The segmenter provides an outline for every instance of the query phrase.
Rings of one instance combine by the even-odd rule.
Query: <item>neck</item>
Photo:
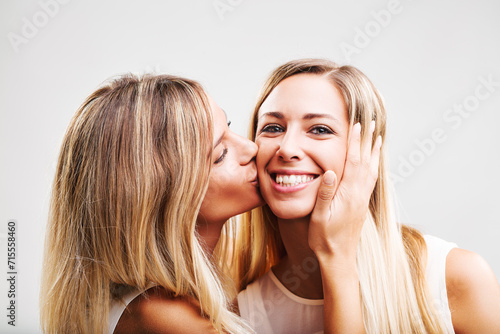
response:
[[[207,255],[211,256],[219,240],[221,233],[222,228],[225,222],[226,221],[218,222],[211,222],[203,221],[199,219],[197,223],[196,229],[199,236],[200,243],[204,250]]]
[[[310,216],[304,218],[288,220],[278,219],[279,229],[287,255],[272,269],[276,276],[286,288],[296,295],[304,298],[315,299],[319,299],[323,298],[323,291],[321,273],[317,259],[314,253],[310,248],[308,242],[308,231]]]

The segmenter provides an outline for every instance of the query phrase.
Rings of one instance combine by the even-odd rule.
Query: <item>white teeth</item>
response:
[[[287,187],[294,186],[299,184],[308,182],[313,180],[314,178],[313,176],[305,175],[281,175],[277,174],[275,179],[277,184],[278,183],[282,186]]]

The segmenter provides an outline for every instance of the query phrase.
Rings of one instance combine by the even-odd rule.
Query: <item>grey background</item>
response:
[[[305,57],[322,57],[357,66],[369,76],[385,97],[389,113],[389,152],[403,221],[482,255],[500,278],[500,223],[498,214],[500,179],[499,127],[500,121],[500,23],[498,16],[500,5],[497,1],[406,0],[394,1],[266,1],[262,0],[132,1],[31,1],[3,0],[0,5],[0,158],[0,273],[0,310],[7,308],[6,257],[6,227],[8,219],[16,219],[18,224],[17,281],[17,327],[7,326],[6,311],[0,312],[0,333],[38,333],[38,299],[43,241],[51,184],[61,140],[71,117],[85,97],[110,76],[127,72],[141,73],[151,71],[181,75],[199,80],[229,115],[233,130],[246,136],[249,116],[260,88],[270,71],[285,61]],[[439,142],[430,146],[429,141],[437,130]],[[462,105],[464,117],[452,111]],[[341,48],[356,48],[356,53],[348,54]],[[495,82],[488,89],[483,80]]]

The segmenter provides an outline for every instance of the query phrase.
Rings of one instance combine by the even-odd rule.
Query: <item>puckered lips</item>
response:
[[[250,175],[247,179],[249,183],[256,187],[259,187],[259,182],[257,168],[255,162],[256,161],[252,161],[250,166],[248,167],[251,167]]]
[[[251,184],[257,187],[259,187],[259,181],[257,173],[251,182],[250,180],[250,182]]]
[[[278,170],[269,170],[268,174],[271,179],[273,189],[279,192],[286,193],[293,192],[301,190],[305,188],[313,181],[318,178],[320,174],[299,170],[282,169]]]

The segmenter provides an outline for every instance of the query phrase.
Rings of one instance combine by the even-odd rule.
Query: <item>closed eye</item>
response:
[[[218,164],[222,162],[226,156],[228,152],[228,149],[226,148],[225,147],[222,153],[214,162],[214,164]]]

